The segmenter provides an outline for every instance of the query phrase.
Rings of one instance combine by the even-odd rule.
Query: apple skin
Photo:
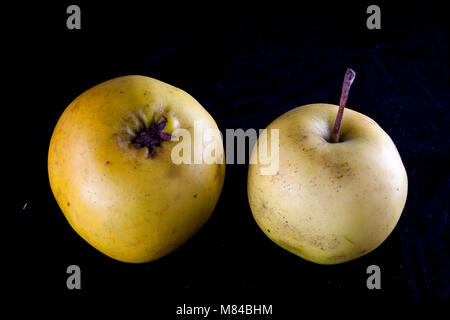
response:
[[[215,207],[222,189],[225,172],[225,164],[174,164],[171,159],[171,150],[177,141],[163,141],[153,157],[149,158],[147,148],[137,148],[132,142],[134,135],[145,123],[148,127],[152,120],[159,121],[164,114],[168,120],[164,132],[171,133],[177,128],[186,128],[194,138],[194,121],[200,121],[204,128],[217,128],[215,121],[195,99],[185,92],[158,80],[142,76],[124,76],[101,83],[78,96],[66,109],[60,118],[53,132],[48,153],[48,171],[51,188],[59,206],[70,224],[79,235],[94,247],[110,257],[124,262],[137,263],[152,261],[169,253],[181,245],[200,229],[209,218]],[[223,149],[221,142],[219,148]]]
[[[339,106],[327,104],[312,104],[296,108],[285,113],[272,122],[265,130],[279,129],[279,171],[274,175],[260,175],[260,168],[265,165],[250,164],[248,175],[248,193],[249,203],[255,220],[264,233],[278,245],[307,260],[320,264],[337,264],[357,258],[368,253],[378,247],[388,236],[397,224],[405,204],[407,195],[407,174],[396,147],[386,132],[369,117],[347,108],[345,109],[341,127],[341,137],[338,143],[328,143]],[[252,161],[256,161],[256,146],[252,153]],[[267,134],[269,144],[271,135]]]

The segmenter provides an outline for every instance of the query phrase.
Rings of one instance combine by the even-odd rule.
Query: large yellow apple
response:
[[[365,115],[346,108],[340,130],[340,140],[335,143],[331,142],[331,135],[339,107],[335,105],[325,104],[312,104],[293,109],[277,118],[266,128],[267,132],[273,129],[279,129],[279,170],[273,175],[264,175],[260,173],[265,164],[250,164],[248,175],[248,198],[253,215],[257,223],[267,236],[280,246],[305,259],[320,264],[337,264],[357,258],[375,249],[386,239],[396,225],[404,207],[407,195],[407,175],[396,147],[386,132],[374,121]],[[257,146],[252,152],[252,161],[256,162]],[[267,133],[268,143],[273,143],[270,139],[271,135]]]
[[[186,129],[195,140],[194,125],[202,125],[204,129],[218,129],[212,117],[193,97],[181,90],[158,80],[142,76],[124,76],[104,82],[84,92],[67,107],[55,127],[50,144],[48,158],[48,171],[51,188],[59,206],[73,229],[90,244],[108,256],[121,261],[135,263],[147,262],[168,254],[186,241],[207,221],[215,207],[223,185],[225,166],[221,160],[210,164],[204,162],[197,164],[182,163],[177,165],[172,161],[171,150],[178,142],[169,139],[176,129]],[[223,156],[223,144],[216,140],[218,151],[216,157]],[[192,144],[192,150],[204,148],[201,144]]]

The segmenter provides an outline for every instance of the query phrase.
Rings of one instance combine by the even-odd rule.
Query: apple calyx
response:
[[[149,158],[153,157],[155,153],[156,147],[160,146],[161,142],[171,139],[172,135],[168,133],[163,131],[168,121],[166,117],[162,115],[163,120],[160,122],[153,122],[149,127],[145,127],[138,132],[136,137],[134,138],[132,142],[136,147],[140,149],[140,148],[147,147],[149,152]]]
[[[341,124],[343,116],[344,109],[346,104],[351,86],[356,76],[355,71],[350,68],[348,68],[345,73],[340,101],[338,112],[336,118],[332,132],[330,138],[330,143],[335,143],[339,142]]]

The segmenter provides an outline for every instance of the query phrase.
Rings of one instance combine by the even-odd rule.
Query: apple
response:
[[[225,171],[223,162],[189,164],[185,163],[176,164],[172,160],[171,149],[178,144],[171,139],[176,129],[183,129],[194,136],[194,123],[201,125],[206,129],[218,129],[214,119],[192,96],[177,88],[152,78],[134,75],[116,78],[97,85],[78,96],[65,110],[58,121],[52,135],[48,155],[48,171],[51,189],[59,206],[70,224],[79,235],[94,247],[108,256],[124,262],[141,263],[157,259],[171,252],[181,245],[201,228],[213,212],[222,189]],[[221,141],[214,141],[216,150],[224,151]],[[203,148],[197,145],[194,149]]]
[[[287,112],[276,119],[266,128],[267,133],[273,129],[279,129],[279,168],[275,175],[263,175],[260,170],[265,164],[254,163],[249,166],[248,177],[248,199],[254,219],[265,234],[278,245],[307,260],[321,264],[336,264],[355,259],[370,252],[379,246],[393,230],[401,215],[407,196],[407,175],[399,154],[391,138],[375,121],[364,115],[350,109],[344,109],[350,87],[355,75],[354,70],[348,69],[344,79],[340,106],[325,104],[312,104],[298,107]],[[255,163],[256,151],[256,146],[252,152],[252,158]]]

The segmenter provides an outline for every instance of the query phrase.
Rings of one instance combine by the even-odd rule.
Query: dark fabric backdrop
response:
[[[326,301],[344,297],[360,301],[449,301],[448,195],[449,166],[449,43],[447,17],[441,6],[380,4],[382,15],[382,30],[367,30],[366,25],[368,3],[333,6],[325,4],[289,6],[282,3],[244,6],[239,3],[223,2],[207,5],[164,5],[131,3],[93,5],[82,0],[82,29],[69,31],[65,25],[67,3],[11,7],[5,11],[5,68],[12,71],[5,92],[11,103],[6,111],[7,141],[12,143],[13,156],[3,157],[11,164],[7,214],[16,224],[5,227],[5,252],[1,267],[7,267],[6,281],[21,293],[37,292],[33,297],[84,298],[92,299],[109,294],[119,297],[136,294],[147,299],[149,310],[159,309],[168,318],[181,303],[273,303],[277,314],[294,314],[305,300],[318,298]],[[191,240],[171,254],[154,262],[138,265],[120,263],[101,254],[81,239],[69,226],[53,198],[47,178],[46,158],[52,130],[65,107],[80,93],[98,83],[120,75],[139,74],[154,77],[187,91],[207,109],[223,131],[227,128],[263,128],[279,115],[297,106],[314,102],[338,103],[343,75],[348,66],[358,73],[347,105],[374,119],[393,139],[402,157],[409,179],[409,193],[405,209],[395,230],[379,248],[364,257],[342,265],[326,266],[312,264],[278,247],[261,232],[252,217],[246,194],[247,165],[228,165],[222,195],[210,220]],[[75,292],[66,289],[66,267],[71,264],[80,265],[82,272],[82,290]],[[372,264],[380,265],[382,272],[382,290],[366,289],[366,267]]]

